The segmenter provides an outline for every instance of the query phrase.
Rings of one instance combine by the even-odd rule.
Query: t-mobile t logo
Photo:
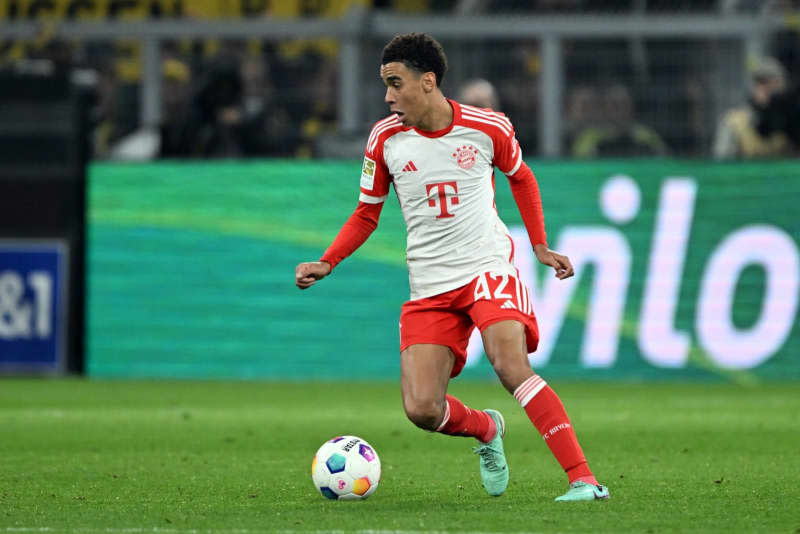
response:
[[[437,204],[437,197],[440,210],[440,214],[435,218],[449,218],[455,215],[447,211],[447,187],[451,190],[450,204],[455,205],[459,204],[457,181],[446,182],[426,184],[426,191],[428,195],[428,205],[434,208]],[[431,192],[435,187],[436,191],[436,196],[431,196]]]

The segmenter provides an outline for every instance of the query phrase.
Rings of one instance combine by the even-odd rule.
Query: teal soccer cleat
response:
[[[509,476],[509,472],[504,453],[503,440],[505,429],[503,417],[497,410],[488,409],[484,411],[489,414],[495,422],[497,428],[497,432],[494,438],[489,442],[474,448],[473,451],[480,456],[480,470],[483,486],[490,495],[495,496],[499,496],[503,494],[508,484]]]
[[[589,501],[601,499],[610,499],[610,493],[607,487],[600,485],[594,485],[581,481],[577,481],[570,484],[570,490],[565,494],[555,499],[555,501]]]

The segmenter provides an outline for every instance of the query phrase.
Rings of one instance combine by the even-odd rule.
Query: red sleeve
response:
[[[363,244],[377,227],[383,204],[388,195],[391,177],[383,156],[383,142],[391,129],[396,127],[397,118],[393,116],[378,122],[374,127],[367,142],[360,180],[360,190],[359,203],[354,212],[344,224],[334,241],[319,260],[331,264],[331,270]]]
[[[377,227],[379,218],[383,203],[372,204],[359,201],[357,208],[342,227],[334,241],[319,260],[330,263],[332,270],[344,259],[350,255],[363,244]]]
[[[522,155],[520,146],[514,131],[513,126],[503,114],[494,114],[498,117],[494,120],[500,121],[504,128],[494,128],[491,135],[494,146],[493,164],[501,170],[505,175],[512,175],[516,173],[522,163]]]
[[[543,244],[547,247],[543,210],[538,183],[531,169],[523,161],[515,173],[508,175],[511,190],[521,215],[532,245]]]

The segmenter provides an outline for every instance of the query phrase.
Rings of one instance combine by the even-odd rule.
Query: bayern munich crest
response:
[[[478,149],[470,145],[464,145],[456,149],[456,151],[451,155],[456,158],[457,163],[460,168],[467,170],[473,167],[476,161],[476,157],[478,153]]]

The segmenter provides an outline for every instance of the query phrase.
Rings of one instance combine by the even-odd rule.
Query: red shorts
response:
[[[406,302],[402,307],[400,319],[400,351],[414,344],[434,344],[447,346],[453,351],[456,361],[450,377],[458,376],[466,361],[466,350],[471,333],[476,326],[480,331],[497,322],[505,320],[516,320],[525,326],[528,353],[534,352],[538,344],[539,335],[537,322],[533,310],[528,288],[514,276],[484,273],[462,287],[431,297]]]

